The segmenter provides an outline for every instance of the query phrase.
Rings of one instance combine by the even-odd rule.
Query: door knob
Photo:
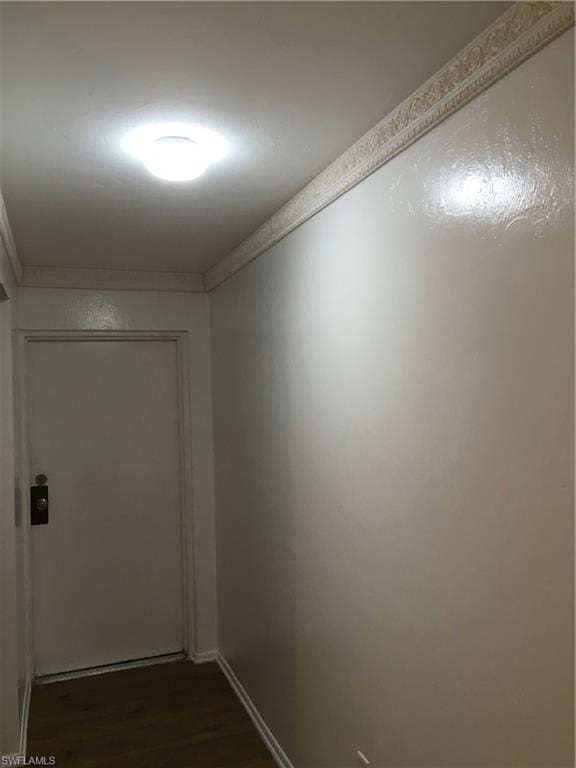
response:
[[[47,524],[49,521],[49,502],[48,485],[37,485],[31,487],[31,525],[38,525]]]

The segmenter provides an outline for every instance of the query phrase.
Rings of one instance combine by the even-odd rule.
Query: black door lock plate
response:
[[[31,495],[31,525],[38,525],[47,524],[49,521],[49,493],[47,485],[38,485],[30,487]]]

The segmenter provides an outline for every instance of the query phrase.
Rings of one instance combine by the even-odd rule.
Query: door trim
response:
[[[180,487],[182,547],[183,650],[187,657],[194,657],[197,647],[197,631],[196,592],[197,588],[194,525],[190,389],[188,343],[188,331],[46,331],[27,330],[15,332],[17,340],[16,350],[17,356],[15,391],[18,411],[18,437],[17,456],[19,475],[17,504],[22,523],[23,539],[26,679],[30,682],[34,677],[34,635],[32,601],[32,562],[28,490],[31,484],[30,469],[29,428],[27,378],[27,356],[28,344],[32,342],[73,341],[169,341],[176,342],[178,390],[178,410],[180,453]]]

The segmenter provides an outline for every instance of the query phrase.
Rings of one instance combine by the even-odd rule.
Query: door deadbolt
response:
[[[31,487],[31,525],[38,525],[47,524],[49,521],[49,500],[48,485],[37,485]]]

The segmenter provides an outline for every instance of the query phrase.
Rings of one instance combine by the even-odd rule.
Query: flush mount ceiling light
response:
[[[202,175],[210,165],[225,156],[229,150],[228,143],[217,133],[194,125],[177,123],[165,123],[145,126],[132,131],[123,139],[123,147],[131,155],[141,161],[152,175],[165,180],[179,182],[190,181]]]

